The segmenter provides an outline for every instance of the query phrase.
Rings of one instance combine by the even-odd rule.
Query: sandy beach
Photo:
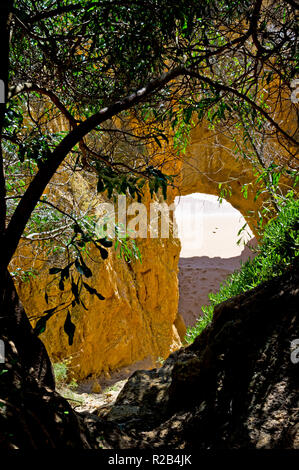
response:
[[[252,233],[248,227],[238,236],[239,230],[244,226],[245,221],[241,214],[225,201],[220,206],[215,196],[199,195],[191,195],[179,200],[176,212],[176,218],[182,246],[181,255],[179,262],[179,289],[180,293],[179,304],[179,313],[183,316],[186,326],[193,326],[198,316],[202,314],[201,307],[209,302],[208,293],[217,292],[221,283],[235,270],[240,267],[240,262],[245,261],[250,257],[254,256],[252,251],[245,244],[255,244]],[[237,242],[242,236],[242,241],[238,246]]]

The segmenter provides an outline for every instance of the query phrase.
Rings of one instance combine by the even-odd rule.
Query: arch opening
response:
[[[175,214],[179,237],[181,242],[181,250],[179,262],[179,304],[178,313],[182,316],[187,327],[193,326],[198,318],[202,313],[201,307],[209,303],[208,293],[218,291],[221,283],[234,271],[240,267],[240,263],[254,256],[250,246],[254,246],[256,242],[253,234],[241,213],[228,202],[224,200],[220,203],[217,196],[200,193],[194,193],[189,195],[176,197],[175,202],[176,207]]]

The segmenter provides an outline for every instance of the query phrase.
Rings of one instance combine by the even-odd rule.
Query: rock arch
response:
[[[108,261],[97,266],[93,281],[95,286],[105,297],[104,302],[90,296],[84,299],[88,312],[76,305],[73,320],[77,327],[73,346],[69,346],[67,338],[63,333],[64,315],[51,318],[47,331],[41,335],[52,360],[56,361],[72,357],[71,369],[79,380],[92,375],[107,374],[119,368],[151,357],[153,366],[158,357],[165,358],[172,351],[180,347],[185,328],[178,314],[178,263],[181,243],[176,239],[146,239],[139,242],[143,259],[142,264],[135,262],[129,265],[123,260],[118,259],[115,253],[110,253]],[[250,191],[247,199],[240,196],[241,184],[252,182],[254,175],[248,162],[235,159],[229,141],[221,135],[210,131],[206,126],[199,126],[191,132],[191,142],[182,160],[177,189],[170,192],[169,203],[179,194],[184,195],[196,192],[218,195],[219,183],[230,183],[232,195],[226,198],[247,220],[254,233],[254,221],[248,217],[248,210],[256,210],[258,205]],[[49,307],[44,300],[44,287],[49,281],[47,264],[39,267],[41,273],[39,277],[17,286],[19,294],[27,312],[32,316],[39,315]],[[14,259],[16,264],[22,264],[22,257]]]
[[[253,233],[256,233],[255,219],[250,212],[255,213],[260,209],[263,199],[255,200],[255,194],[253,190],[249,188],[247,198],[243,197],[241,193],[241,189],[244,184],[252,183],[255,179],[253,168],[249,161],[244,159],[237,159],[232,150],[232,141],[219,132],[209,130],[207,125],[204,124],[195,128],[191,133],[190,143],[187,149],[186,154],[182,160],[182,164],[179,185],[177,194],[186,195],[193,193],[204,193],[219,196],[219,184],[229,189],[230,191],[225,198],[230,204],[240,212],[248,223]]]

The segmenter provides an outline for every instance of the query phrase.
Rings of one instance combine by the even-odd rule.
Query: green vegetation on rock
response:
[[[237,295],[252,289],[259,285],[261,282],[269,280],[281,274],[291,265],[294,258],[299,255],[299,200],[294,198],[293,192],[291,190],[286,197],[281,199],[280,204],[281,210],[276,218],[269,221],[265,228],[261,242],[256,249],[257,255],[243,264],[241,264],[241,268],[228,277],[216,294],[209,293],[210,304],[202,307],[203,315],[199,317],[195,326],[187,330],[186,341],[190,343],[209,325],[212,320],[215,306]]]

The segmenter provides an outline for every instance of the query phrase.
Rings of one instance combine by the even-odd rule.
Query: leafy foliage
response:
[[[69,311],[68,310],[64,325],[64,330],[67,335],[68,335],[69,345],[72,345],[73,343],[74,336],[75,330],[75,326],[71,319],[71,316]]]
[[[83,228],[77,223],[73,227],[74,232],[73,236],[69,242],[68,247],[73,247],[73,251],[68,250],[68,259],[70,260],[71,254],[75,254],[75,259],[63,267],[52,266],[49,270],[49,274],[55,276],[54,281],[58,282],[59,290],[66,294],[67,302],[61,302],[55,307],[46,310],[43,315],[37,321],[34,330],[37,335],[44,333],[47,327],[47,323],[54,315],[63,311],[67,311],[67,313],[64,325],[64,330],[68,336],[70,345],[72,346],[76,327],[71,320],[71,315],[69,309],[73,308],[77,305],[82,307],[87,310],[82,297],[82,293],[84,290],[90,295],[94,295],[100,300],[105,300],[105,297],[83,279],[92,278],[92,271],[87,265],[82,255],[89,256],[89,244],[95,246],[99,251],[103,260],[108,259],[108,249],[113,246],[113,242],[106,238],[96,238],[95,233],[94,224],[91,231],[89,225]],[[114,244],[114,248],[118,253],[118,257],[123,259],[129,263],[133,260],[137,260],[141,262],[141,254],[136,244],[135,240],[131,239],[127,233],[124,237],[121,228],[115,225],[116,236],[116,240]],[[49,301],[48,286],[45,293],[45,299],[47,304]],[[65,292],[65,282],[68,281],[69,291]]]
[[[56,385],[59,389],[61,393],[65,396],[65,388],[73,390],[78,387],[78,383],[74,377],[75,373],[74,369],[72,366],[72,361],[74,358],[74,356],[71,356],[64,359],[60,362],[54,362],[53,367]],[[66,396],[65,398],[71,398]]]
[[[0,134],[4,154],[3,163],[5,174],[0,182],[1,227],[4,231],[2,264],[8,267],[21,237],[43,243],[50,253],[64,253],[64,265],[51,268],[61,292],[65,292],[66,280],[71,287],[71,298],[60,307],[67,309],[80,305],[86,309],[80,295],[83,288],[99,298],[104,297],[85,282],[93,275],[88,262],[90,244],[95,247],[104,261],[108,257],[109,241],[94,236],[95,222],[90,214],[73,213],[70,202],[55,207],[45,191],[59,169],[63,162],[66,177],[81,172],[92,180],[98,192],[105,192],[109,198],[119,194],[126,194],[140,200],[147,186],[151,194],[167,196],[167,186],[174,183],[173,176],[164,171],[169,162],[164,145],[174,143],[170,160],[184,155],[191,129],[205,118],[212,128],[225,122],[237,128],[241,122],[246,139],[251,139],[250,128],[277,132],[284,143],[295,143],[295,135],[279,125],[267,101],[275,84],[277,91],[273,104],[274,112],[290,89],[289,84],[296,74],[297,19],[293,2],[283,0],[266,2],[243,0],[189,0],[141,0],[128,2],[105,0],[18,0],[11,11],[9,65],[8,101]],[[116,241],[117,248],[126,261],[140,258],[138,248],[125,237]],[[36,332],[45,331],[47,319],[61,310],[56,306],[37,322]],[[68,313],[65,326],[69,341],[73,341],[74,326]],[[290,162],[296,159],[291,149],[288,156]]]
[[[144,188],[148,185],[152,198],[155,192],[158,196],[160,188],[161,188],[164,199],[167,199],[167,186],[173,184],[174,175],[168,175],[163,173],[159,168],[155,168],[151,165],[150,165],[136,177],[134,174],[126,175],[121,174],[110,167],[106,167],[96,161],[96,167],[98,175],[97,190],[99,192],[103,192],[107,191],[108,198],[111,199],[112,195],[125,194],[133,198],[137,197],[137,201],[141,202],[144,192]]]

